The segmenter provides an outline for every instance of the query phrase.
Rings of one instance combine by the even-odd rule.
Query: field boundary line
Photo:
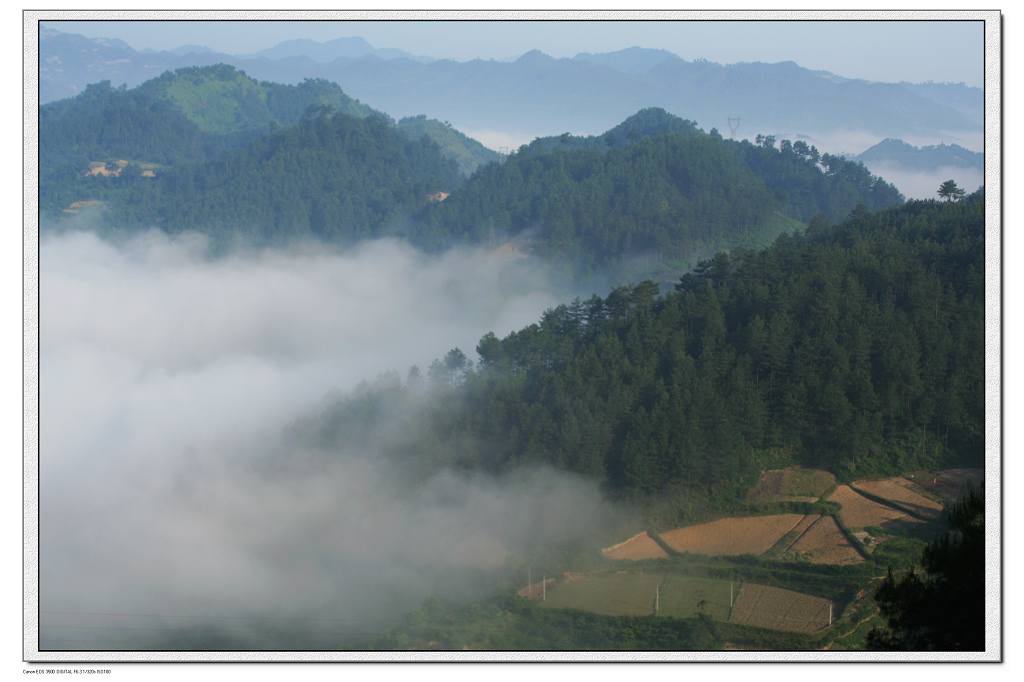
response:
[[[873,557],[861,541],[846,525],[841,518],[840,513],[837,513],[829,515],[834,521],[841,532],[847,540],[854,548],[865,560],[873,563],[877,563]]]
[[[816,519],[805,528],[803,532],[798,535],[786,548],[782,550],[780,556],[784,556],[788,552],[809,532],[820,523],[826,515],[824,514],[819,514],[817,519]]]
[[[647,530],[646,532],[651,539],[657,544],[671,557],[681,557],[683,554],[672,547],[662,538],[659,532],[652,530]]]

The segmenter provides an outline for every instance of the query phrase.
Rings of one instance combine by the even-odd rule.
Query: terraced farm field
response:
[[[541,602],[542,607],[573,609],[614,616],[642,616],[653,615],[656,589],[662,579],[660,575],[621,571],[614,573],[584,575],[574,580],[561,581],[547,588],[546,600]]]
[[[730,517],[660,533],[661,538],[675,551],[709,555],[728,556],[748,554],[759,555],[771,548],[785,535],[796,527],[805,516],[801,514],[780,514],[774,515],[743,517]]]
[[[830,602],[825,599],[785,589],[748,583],[744,583],[736,598],[729,622],[756,627],[791,632],[812,633],[828,626]]]
[[[832,516],[819,516],[807,530],[789,549],[784,558],[799,559],[818,564],[848,565],[861,562],[865,560],[849,541],[838,526]]]
[[[757,483],[747,494],[748,501],[758,503],[795,501],[796,502],[814,502],[835,484],[835,476],[826,471],[795,466],[783,469],[769,470],[762,473]]]
[[[855,481],[856,487],[881,498],[901,504],[915,512],[927,517],[937,517],[941,512],[943,508],[942,504],[914,490],[914,483],[902,477],[894,477],[890,479]]]
[[[841,485],[827,498],[831,501],[838,503],[841,507],[840,516],[848,528],[857,529],[872,526],[885,527],[886,524],[916,522],[917,520],[902,512],[867,499],[854,491],[848,485]]]
[[[650,536],[647,532],[642,532],[618,544],[602,549],[602,554],[609,559],[619,560],[667,559],[668,555]]]
[[[730,583],[726,581],[690,576],[670,575],[665,577],[660,590],[659,616],[685,618],[705,614],[717,620],[727,621],[730,614]],[[738,582],[733,589],[739,590]]]

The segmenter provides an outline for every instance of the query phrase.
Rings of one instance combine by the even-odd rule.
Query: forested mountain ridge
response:
[[[413,241],[437,249],[452,239],[489,244],[526,234],[534,251],[546,259],[563,263],[580,275],[617,267],[636,258],[647,259],[663,268],[683,270],[720,249],[765,245],[781,233],[795,229],[818,215],[831,222],[843,219],[859,204],[875,210],[903,202],[896,188],[870,174],[862,165],[819,152],[810,145],[759,137],[757,143],[726,141],[714,129],[709,133],[660,109],[644,109],[601,136],[590,137],[562,136],[537,139],[500,163],[484,167],[442,204],[428,208],[414,225]]]
[[[121,227],[156,226],[171,232],[194,230],[208,234],[217,244],[240,238],[256,244],[282,244],[311,237],[330,243],[348,244],[391,234],[434,193],[454,189],[461,180],[455,162],[443,157],[437,145],[428,138],[409,139],[382,115],[357,118],[323,109],[309,112],[298,125],[273,132],[208,162],[180,166],[153,180],[137,177],[124,180],[125,189],[107,210],[110,223]]]
[[[499,163],[486,163],[465,182],[450,161],[453,148],[468,140],[444,125],[417,118],[395,124],[381,114],[355,118],[328,105],[311,106],[296,126],[259,133],[241,130],[218,136],[192,126],[179,108],[168,107],[165,98],[142,97],[182,128],[179,158],[186,160],[190,148],[213,138],[217,157],[172,163],[147,179],[132,171],[121,177],[83,177],[73,164],[43,174],[43,208],[52,212],[82,198],[109,200],[107,215],[115,226],[128,229],[156,226],[172,231],[195,229],[219,238],[243,234],[268,244],[310,237],[342,243],[388,234],[405,238],[422,248],[441,251],[459,243],[496,246],[514,238],[527,250],[579,277],[611,275],[617,281],[632,281],[653,271],[679,274],[717,250],[765,245],[783,232],[796,230],[816,216],[832,222],[843,218],[855,207],[883,208],[903,201],[897,190],[856,163],[821,153],[809,145],[758,137],[757,144],[730,141],[659,109],[644,109],[601,136],[542,138]],[[231,79],[228,89],[251,88],[253,83],[228,67],[218,67],[216,75]],[[99,99],[124,97],[133,92],[103,89]],[[470,151],[462,163],[483,163],[487,157]],[[332,86],[312,83],[302,86],[313,92]],[[147,84],[136,90],[161,91]],[[433,142],[440,138],[450,153]]]
[[[40,107],[41,204],[44,211],[56,214],[73,202],[84,199],[105,199],[118,188],[107,178],[83,178],[90,166],[123,159],[137,168],[142,164],[161,176],[169,166],[212,161],[280,128],[297,125],[311,108],[323,108],[356,118],[385,116],[345,94],[337,84],[311,78],[293,86],[259,81],[230,66],[222,64],[204,67],[190,67],[167,72],[132,89],[112,87],[108,81],[91,85],[80,95]],[[443,123],[420,117],[391,125],[412,141],[427,137],[439,145],[442,155],[457,162],[464,175],[499,156]]]
[[[365,440],[419,469],[443,465],[497,471],[542,463],[600,479],[610,494],[646,505],[667,504],[673,521],[736,505],[762,469],[797,463],[832,470],[842,479],[922,468],[980,463],[984,449],[984,328],[984,198],[979,192],[960,203],[916,202],[874,213],[859,210],[840,226],[811,228],[806,235],[782,237],[766,251],[720,254],[681,279],[675,292],[662,296],[650,281],[547,311],[538,323],[499,339],[490,334],[480,340],[476,367],[457,349],[429,368],[430,400],[424,400],[418,370],[405,382],[390,378],[338,402],[299,430],[329,449],[344,433],[346,446]],[[376,436],[384,425],[388,436],[383,447]]]
[[[133,89],[115,88],[107,81],[91,85],[81,95],[42,106],[40,110],[40,152],[42,165],[52,167],[67,161],[78,162],[100,158],[145,159],[162,163],[203,160],[214,157],[230,144],[220,139],[227,136],[264,131],[275,125],[286,126],[296,124],[311,105],[326,105],[355,117],[364,117],[377,112],[347,96],[336,84],[310,79],[297,85],[260,82],[229,66],[217,65],[209,67],[193,67],[165,73]]]

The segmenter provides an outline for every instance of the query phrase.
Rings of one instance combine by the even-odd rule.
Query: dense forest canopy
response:
[[[549,310],[538,323],[499,339],[490,334],[481,339],[475,365],[457,348],[429,368],[426,378],[416,369],[405,384],[393,377],[337,403],[321,419],[302,428],[325,446],[344,435],[347,443],[367,439],[387,423],[387,450],[416,468],[446,465],[496,471],[541,463],[599,478],[613,495],[638,501],[672,496],[679,518],[728,506],[738,501],[762,468],[797,463],[830,469],[842,479],[957,464],[980,464],[983,451],[983,196],[978,192],[960,203],[917,202],[872,214],[861,210],[840,226],[817,226],[800,236],[782,236],[766,251],[721,253],[681,279],[675,291],[661,297],[655,284],[646,282]],[[418,397],[425,382],[444,395],[423,402]]]
[[[756,144],[724,140],[715,130],[705,134],[696,125],[657,109],[645,109],[601,136],[584,138],[567,135],[538,139],[501,163],[484,167],[443,204],[432,208],[417,225],[416,241],[434,249],[455,239],[489,244],[517,235],[526,234],[537,253],[553,261],[569,263],[578,274],[598,271],[639,256],[651,257],[665,267],[683,270],[721,249],[761,246],[819,215],[830,222],[843,219],[859,204],[874,210],[899,204],[903,198],[893,186],[871,175],[862,165],[819,152],[805,143],[759,138]]]
[[[393,233],[414,209],[428,202],[430,194],[456,187],[461,180],[454,162],[443,157],[437,145],[425,137],[413,140],[399,133],[388,119],[378,116],[355,118],[324,109],[311,110],[299,124],[259,138],[212,161],[171,169],[156,182],[137,177],[126,180],[134,185],[109,212],[117,225],[152,224],[173,232],[191,229],[206,233],[219,240],[242,237],[264,244],[314,237],[329,242],[345,244]]]

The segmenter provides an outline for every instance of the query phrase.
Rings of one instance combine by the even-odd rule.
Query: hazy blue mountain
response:
[[[898,139],[887,138],[854,158],[866,165],[896,165],[908,170],[931,171],[947,167],[973,168],[981,171],[984,163],[984,154],[971,151],[955,144],[949,145],[944,144],[920,147],[916,147]]]
[[[980,128],[984,121],[984,93],[981,88],[969,87],[955,83],[941,83],[928,82],[924,83],[900,83],[901,86],[919,95],[960,112]]]
[[[659,107],[709,128],[726,130],[729,117],[740,118],[739,137],[782,131],[794,136],[837,131],[860,131],[890,137],[979,130],[983,114],[981,89],[958,84],[875,83],[801,67],[793,62],[720,64],[702,60],[688,61],[662,50],[632,48],[605,54],[583,54],[558,60],[535,49],[512,61],[483,60],[418,62],[397,51],[380,50],[357,38],[329,42],[289,41],[256,56],[240,57],[215,53],[140,53],[117,41],[96,41],[47,29],[42,34],[42,102],[69,96],[100,80],[133,86],[168,70],[187,65],[232,64],[258,79],[293,84],[308,78],[324,78],[338,83],[347,93],[396,118],[419,115],[449,121],[461,129],[543,134],[601,132],[644,107]]]
[[[609,53],[579,53],[573,59],[577,61],[607,66],[622,72],[636,74],[645,73],[658,64],[670,60],[680,60],[678,56],[666,50],[636,47],[632,47]]]
[[[414,55],[405,51],[391,48],[376,48],[361,37],[342,37],[332,40],[323,42],[306,39],[297,39],[284,41],[270,48],[260,51],[248,56],[252,58],[260,58],[272,60],[294,57],[307,57],[316,62],[326,63],[339,59],[350,59],[364,57],[374,57],[382,59],[408,59],[418,61],[431,61],[431,58]]]
[[[201,66],[232,59],[201,46],[185,46],[169,51],[137,51],[121,40],[93,39],[44,27],[40,31],[40,103],[46,103],[74,96],[84,91],[87,85],[107,81],[115,86],[126,85],[132,88],[167,71],[187,66]]]
[[[700,123],[704,127],[726,129],[728,117],[741,118],[740,136],[782,130],[808,134],[842,130],[866,131],[886,136],[977,129],[978,116],[970,112],[971,92],[956,99],[957,85],[940,92],[926,88],[928,96],[902,85],[853,80],[803,68],[792,62],[721,65],[705,61],[688,61],[644,50],[560,60],[533,50],[514,61],[475,60],[466,62],[439,61],[424,65],[402,60],[356,60],[326,64],[321,74],[373,106],[398,116],[420,113],[451,121],[461,129],[518,131],[527,133],[594,132],[606,129],[641,108],[655,106]]]

